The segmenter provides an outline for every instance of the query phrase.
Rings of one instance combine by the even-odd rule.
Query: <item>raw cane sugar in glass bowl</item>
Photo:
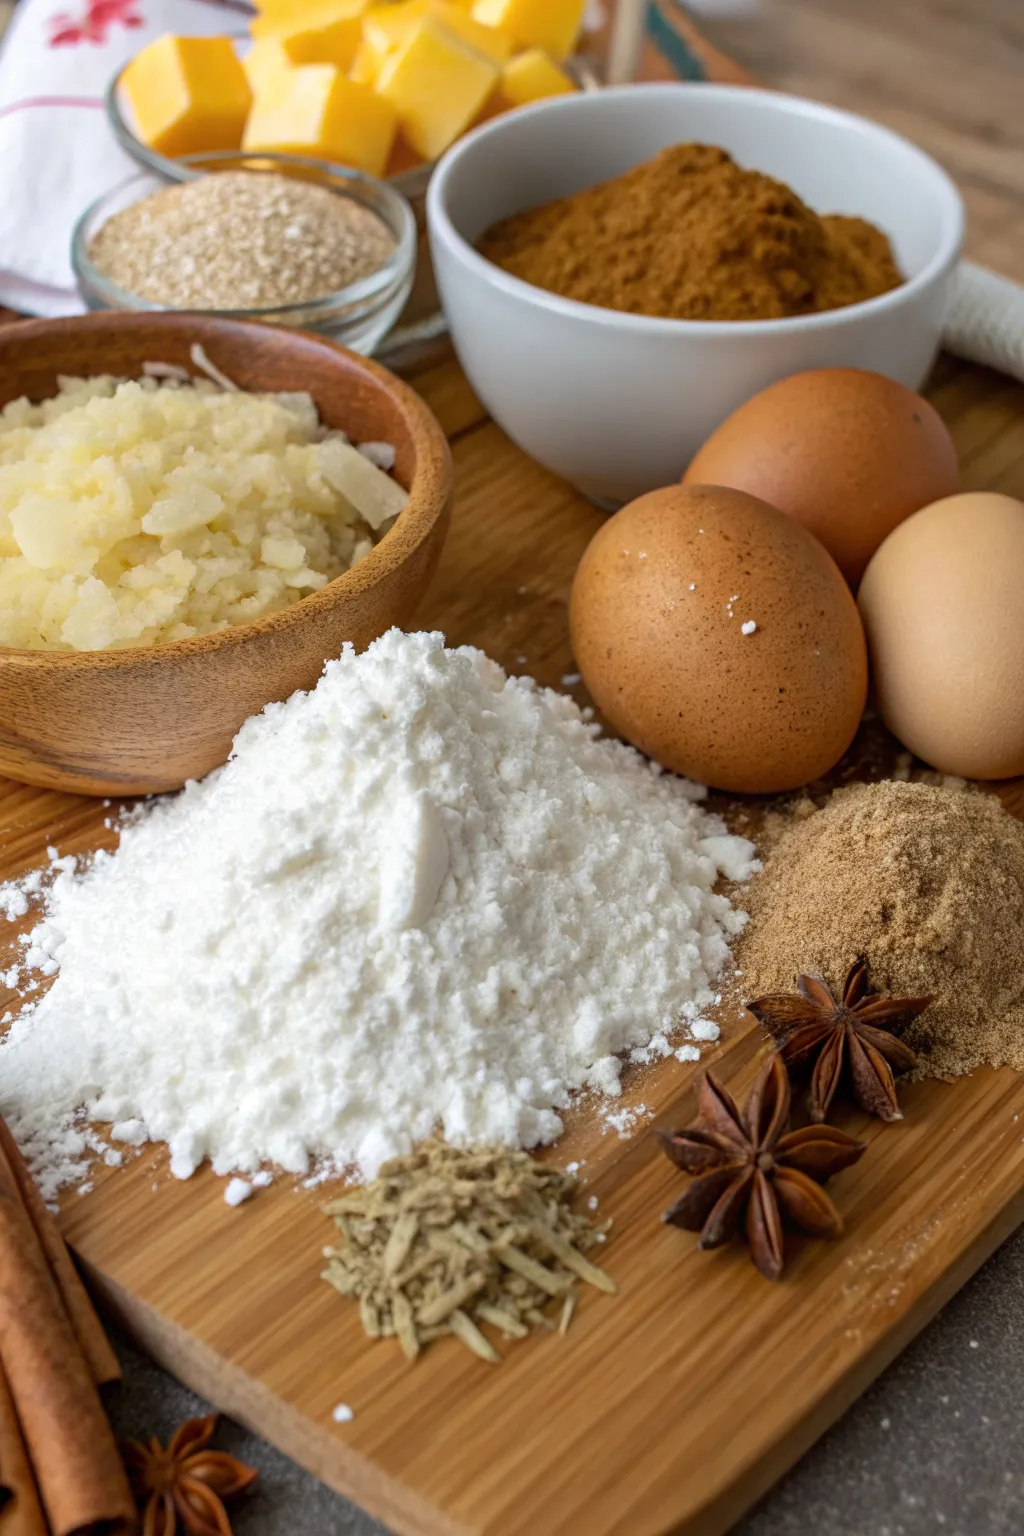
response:
[[[306,157],[221,151],[182,158],[171,176],[151,170],[137,173],[92,204],[79,221],[72,239],[72,263],[83,299],[90,310],[155,311],[186,309],[320,332],[358,352],[369,354],[393,327],[407,301],[414,275],[417,241],[415,219],[407,202],[393,187],[364,173]],[[167,271],[161,276],[162,251],[150,232],[154,256],[153,273],[131,286],[122,274],[138,267],[138,254],[126,243],[139,224],[140,205],[160,193],[159,213],[172,232],[176,221],[189,219],[189,202],[200,220],[212,217],[237,232],[230,208],[235,195],[250,221],[266,212],[265,232],[274,224],[294,243],[296,298],[283,302],[278,278],[291,256],[283,245],[280,262],[269,261],[264,279],[249,268],[256,245],[244,239],[214,241],[209,269],[210,302],[203,302],[202,284],[190,293],[173,267],[180,266],[181,241],[171,233],[167,247]],[[371,269],[329,292],[310,297],[318,273],[359,260],[359,252],[338,246],[357,237]],[[326,263],[293,230],[309,219],[334,242]],[[231,270],[237,266],[239,300],[231,303]],[[161,282],[168,296],[182,291],[186,302],[160,301]],[[264,280],[272,285],[261,303],[258,288]],[[299,209],[299,225],[289,221],[288,210]],[[336,218],[325,198],[338,200]],[[125,239],[110,238],[123,226]],[[274,251],[263,241],[264,259]]]

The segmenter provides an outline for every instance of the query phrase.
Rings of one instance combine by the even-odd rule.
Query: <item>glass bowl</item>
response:
[[[447,323],[438,298],[426,228],[426,191],[436,162],[418,164],[387,178],[387,185],[405,198],[411,206],[417,227],[418,249],[412,292],[395,328],[375,350],[378,356],[399,368],[427,350],[447,332]],[[136,134],[122,96],[121,85],[127,62],[111,81],[104,96],[108,122],[118,143],[138,164],[171,180],[180,179],[181,162],[165,156],[146,146]],[[597,90],[601,84],[590,60],[575,54],[566,63],[566,68],[583,91]],[[247,32],[230,33],[236,52],[243,58],[252,41]]]
[[[250,154],[231,149],[188,156],[174,162],[152,157],[161,162],[135,174],[94,202],[82,215],[73,231],[71,260],[82,297],[89,310],[164,311],[173,308],[122,290],[95,266],[88,254],[92,239],[109,217],[166,186],[226,170],[247,170],[261,173],[274,172],[309,179],[343,197],[351,198],[379,216],[395,238],[395,251],[378,270],[342,289],[318,299],[271,307],[208,311],[236,319],[248,319],[321,333],[359,353],[370,354],[394,327],[408,300],[415,274],[417,250],[417,223],[408,202],[392,185],[358,171],[308,157],[270,153]]]
[[[377,354],[397,361],[445,335],[447,327],[437,297],[426,234],[425,193],[435,163],[422,163],[389,177],[386,184],[410,203],[416,224],[418,251],[413,273],[414,284],[399,315],[397,328],[391,329],[385,345],[376,347]],[[123,98],[121,86],[127,63],[113,77],[106,90],[105,105],[109,125],[120,146],[141,166],[170,181],[184,179],[181,174],[182,161],[164,155],[150,148],[137,136]],[[240,32],[230,34],[237,53],[243,57],[251,43],[250,35]],[[346,175],[343,167],[333,163],[331,169]]]

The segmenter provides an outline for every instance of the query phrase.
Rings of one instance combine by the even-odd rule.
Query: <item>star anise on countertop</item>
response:
[[[664,1151],[677,1166],[696,1177],[676,1203],[662,1216],[664,1221],[700,1233],[699,1248],[708,1249],[722,1245],[735,1235],[744,1217],[746,1237],[754,1263],[769,1280],[778,1280],[784,1265],[782,1216],[814,1236],[834,1238],[843,1233],[843,1218],[820,1184],[858,1159],[867,1147],[838,1129],[820,1124],[789,1131],[791,1092],[786,1066],[776,1051],[761,1071],[743,1110],[709,1071],[698,1083],[698,1121],[693,1127],[671,1133],[658,1132]]]
[[[786,1066],[794,1071],[806,1070],[812,1063],[810,1107],[812,1119],[824,1122],[844,1070],[847,1065],[855,1098],[863,1109],[889,1123],[901,1119],[893,1072],[909,1071],[918,1063],[915,1054],[896,1035],[929,1006],[932,998],[885,998],[868,994],[869,970],[867,959],[861,956],[847,974],[841,1002],[821,978],[803,974],[797,978],[798,993],[765,996],[745,1005],[777,1040]]]
[[[122,1456],[142,1517],[141,1536],[176,1536],[180,1530],[191,1536],[233,1536],[224,1503],[252,1486],[258,1472],[227,1453],[207,1449],[219,1416],[215,1415],[187,1420],[177,1431],[165,1450],[155,1436],[145,1445],[135,1439],[122,1444]]]

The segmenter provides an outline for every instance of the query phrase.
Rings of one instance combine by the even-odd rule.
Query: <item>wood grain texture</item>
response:
[[[296,1190],[285,1180],[233,1211],[223,1203],[223,1182],[202,1171],[185,1184],[170,1179],[163,1150],[149,1149],[122,1170],[99,1169],[93,1191],[64,1201],[62,1225],[98,1288],[158,1359],[188,1383],[402,1532],[428,1536],[644,1536],[671,1531],[708,1536],[724,1531],[840,1413],[1024,1216],[1024,1080],[1011,1072],[983,1072],[954,1084],[922,1083],[905,1090],[906,1122],[888,1131],[851,1113],[844,1126],[871,1141],[868,1155],[833,1183],[849,1234],[835,1246],[794,1240],[791,1267],[777,1288],[760,1279],[740,1248],[701,1256],[692,1237],[657,1220],[680,1188],[680,1177],[655,1148],[649,1125],[685,1122],[691,1113],[694,1068],[672,1060],[627,1078],[623,1107],[647,1106],[634,1133],[622,1139],[591,1105],[576,1112],[556,1152],[560,1163],[581,1159],[586,1185],[616,1225],[602,1258],[622,1289],[619,1298],[586,1295],[568,1337],[540,1336],[506,1349],[505,1364],[489,1368],[446,1340],[409,1368],[397,1349],[365,1340],[355,1312],[318,1279],[320,1249],[332,1230],[319,1208],[327,1192]],[[435,365],[415,380],[453,431],[458,490],[451,534],[417,622],[445,629],[451,643],[476,642],[508,667],[556,686],[570,668],[565,604],[574,565],[602,517],[572,490],[524,457],[477,409],[453,363]],[[967,485],[993,483],[1024,496],[1024,389],[984,372],[946,361],[931,391],[964,456]],[[0,782],[0,876],[40,863],[48,842],[70,852],[112,841],[96,802]],[[763,1044],[751,1018],[732,1008],[723,1012],[724,1044],[713,1061],[730,1086],[741,1089]],[[353,1406],[355,1420],[339,1427],[330,1416],[339,1401]],[[1014,784],[1003,789],[1007,803],[1024,813],[1024,792]]]
[[[344,429],[356,441],[385,441],[397,448],[395,475],[410,492],[409,502],[385,537],[359,565],[300,602],[250,624],[162,646],[86,653],[0,650],[0,771],[35,784],[99,795],[147,793],[175,788],[224,761],[241,722],[268,703],[315,684],[326,659],[337,655],[346,639],[363,646],[392,625],[406,623],[430,582],[447,529],[453,484],[445,434],[420,396],[380,366],[319,337],[211,317],[161,314],[98,314],[74,320],[30,321],[0,328],[0,405],[23,394],[36,401],[56,393],[57,375],[111,373],[138,377],[146,360],[190,366],[189,347],[198,341],[216,365],[245,389],[309,391],[327,425]],[[454,388],[452,411],[473,409]]]
[[[1024,281],[1024,110],[1020,80],[1024,67],[1024,9],[1019,0],[761,0],[745,14],[716,19],[712,10],[701,16],[701,27],[731,58],[751,71],[762,83],[815,98],[862,113],[908,136],[940,161],[957,182],[968,208],[966,254],[1019,281]]]

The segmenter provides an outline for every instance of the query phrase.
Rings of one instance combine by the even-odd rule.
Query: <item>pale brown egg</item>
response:
[[[1024,503],[1002,494],[975,492],[947,498],[919,511],[890,534],[871,561],[860,588],[859,603],[868,637],[879,709],[891,731],[915,754],[940,771],[971,778],[994,779],[1024,774]]]
[[[882,375],[856,369],[836,368],[803,372],[777,382],[743,404],[710,436],[687,469],[683,483],[726,485],[747,491],[786,512],[820,539],[854,588],[879,544],[901,521],[928,503],[957,491],[958,461],[950,435],[935,409],[919,395]]]
[[[647,494],[622,509],[599,530],[584,553],[571,589],[570,622],[575,660],[595,702],[614,728],[665,767],[720,789],[742,792],[778,792],[804,785],[828,770],[850,745],[863,711],[867,685],[866,647],[854,599],[833,560],[812,535],[778,510],[745,493],[717,487],[675,486]]]

